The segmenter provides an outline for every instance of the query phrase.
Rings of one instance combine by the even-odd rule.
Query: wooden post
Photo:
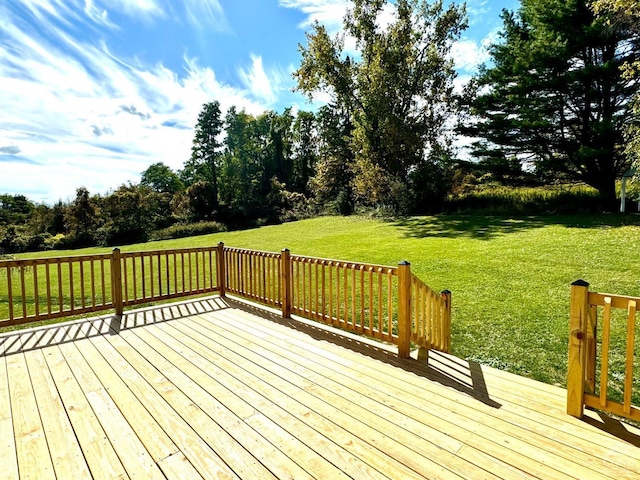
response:
[[[401,261],[398,266],[398,286],[399,290],[398,295],[398,356],[401,358],[410,358],[411,334],[411,276],[410,263],[406,261]]]
[[[443,349],[446,353],[450,353],[451,349],[451,305],[452,295],[451,291],[447,290],[443,290],[441,293],[443,304],[443,313],[442,317],[443,329]]]
[[[281,251],[281,282],[282,290],[281,294],[282,306],[282,314],[283,318],[290,318],[291,314],[291,304],[292,282],[290,251],[286,248]]]
[[[567,390],[567,413],[578,418],[582,418],[584,411],[584,397],[587,354],[587,334],[589,311],[588,299],[589,291],[589,284],[581,279],[571,284],[570,321]]]
[[[221,297],[225,297],[226,283],[226,272],[225,267],[226,267],[224,255],[224,242],[219,242],[217,246],[216,260],[217,276],[217,285],[219,290],[219,294]]]
[[[112,300],[116,316],[122,316],[123,312],[123,298],[121,258],[121,253],[119,248],[115,248],[112,250],[111,265],[112,287]]]

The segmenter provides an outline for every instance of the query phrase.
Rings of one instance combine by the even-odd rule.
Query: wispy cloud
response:
[[[0,147],[0,154],[9,155],[17,155],[21,152],[20,148],[14,145],[7,145],[9,146],[4,146]]]
[[[306,17],[299,27],[305,29],[316,21],[326,26],[329,31],[335,32],[341,29],[343,19],[346,14],[351,2],[347,0],[279,0],[279,5],[286,8],[296,9],[304,13]]]
[[[460,72],[471,73],[477,71],[478,66],[486,62],[490,59],[489,50],[491,46],[498,40],[498,30],[496,29],[479,41],[473,40],[468,38],[464,38],[453,44],[451,54],[457,68]]]
[[[88,2],[71,12],[66,1],[44,0],[37,2],[25,1],[22,14],[37,11],[35,25],[26,25],[17,14],[3,19],[3,41],[0,47],[0,152],[3,174],[0,178],[0,192],[23,193],[35,200],[52,201],[72,197],[77,187],[84,185],[94,193],[103,193],[127,181],[138,181],[141,172],[154,162],[162,161],[177,170],[189,156],[194,126],[203,103],[216,99],[220,100],[223,110],[233,105],[258,114],[272,101],[278,80],[263,83],[252,95],[244,89],[234,88],[218,80],[213,69],[200,66],[194,58],[184,57],[181,71],[174,71],[160,63],[151,65],[115,54],[106,44],[76,36],[63,20],[85,16]],[[96,2],[88,6],[95,13],[106,7],[133,14],[135,9],[157,17],[162,15],[157,2],[149,0],[141,2],[118,0]],[[258,69],[251,69],[257,80],[263,81]]]
[[[218,0],[184,0],[185,11],[187,20],[194,26],[198,28],[214,28],[220,31],[224,31],[229,29],[226,17],[223,9]]]
[[[285,83],[292,84],[290,71],[289,73],[277,68],[271,69],[267,72],[264,67],[262,57],[251,54],[252,65],[248,68],[239,70],[239,74],[244,84],[254,98],[268,104],[273,104],[276,100],[278,95],[278,91],[282,89]]]

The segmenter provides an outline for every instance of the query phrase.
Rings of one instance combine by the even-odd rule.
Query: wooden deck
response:
[[[551,479],[640,478],[640,430],[591,411],[581,421],[565,414],[567,391],[432,351],[428,363],[398,359],[393,348],[297,320],[284,320],[277,314],[229,299],[211,298],[124,314],[120,328],[107,316],[0,336],[0,477],[13,479],[146,478],[193,479],[199,478],[290,479],[377,478],[546,478]]]

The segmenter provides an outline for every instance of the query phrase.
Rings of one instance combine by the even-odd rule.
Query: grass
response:
[[[228,246],[274,251],[287,247],[294,253],[314,256],[393,265],[404,259],[411,261],[413,272],[435,290],[450,289],[453,293],[453,354],[553,384],[565,385],[566,379],[568,320],[570,283],[579,278],[587,280],[594,291],[640,296],[640,266],[636,260],[640,251],[640,217],[612,215],[535,217],[517,218],[482,216],[444,215],[432,217],[415,217],[399,221],[384,221],[360,217],[322,217],[288,224],[122,247],[126,251],[211,245],[223,240]],[[74,252],[43,252],[18,256],[25,257],[104,252],[109,249],[87,249]]]

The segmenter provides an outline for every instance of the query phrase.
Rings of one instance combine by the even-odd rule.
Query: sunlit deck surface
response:
[[[545,478],[549,479],[640,478],[640,430],[591,411],[580,421],[565,414],[565,390],[431,351],[428,363],[397,359],[394,348],[301,321],[281,319],[279,315],[251,305],[216,297],[127,313],[119,326],[108,316],[0,335],[0,478],[165,478],[176,479],[221,478],[265,479],[272,478],[395,478]]]

